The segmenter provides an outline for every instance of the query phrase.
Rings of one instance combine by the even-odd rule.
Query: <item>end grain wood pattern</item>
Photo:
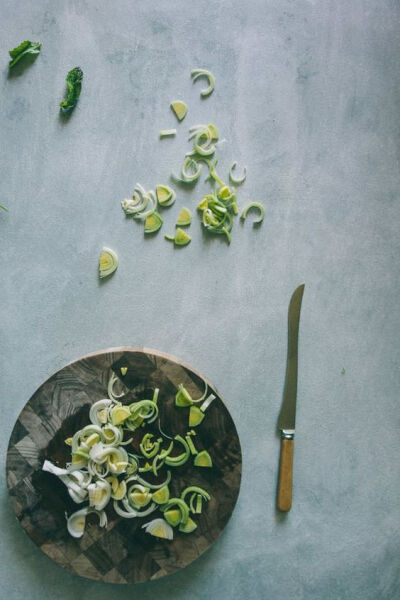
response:
[[[112,371],[126,384],[126,394],[120,401],[129,403],[152,395],[152,389],[160,387],[159,404],[161,423],[166,434],[185,433],[188,428],[188,409],[174,407],[174,397],[179,383],[183,383],[194,398],[202,395],[206,380],[194,369],[166,354],[143,348],[127,348],[123,347],[91,354],[67,366],[52,376],[37,390],[21,412],[12,432],[8,448],[6,470],[8,487],[13,509],[24,530],[43,552],[61,566],[83,577],[111,583],[135,583],[163,577],[185,567],[201,555],[218,537],[230,518],[239,494],[242,461],[240,443],[233,420],[214,387],[207,381],[210,391],[217,396],[197,430],[196,447],[208,449],[214,462],[211,469],[194,467],[191,459],[183,466],[172,470],[171,493],[177,496],[186,485],[199,485],[210,491],[211,499],[204,507],[202,514],[194,516],[199,527],[191,534],[180,533],[175,528],[173,541],[159,539],[146,534],[141,526],[159,514],[137,519],[123,519],[116,514],[110,504],[107,508],[108,524],[107,529],[99,528],[94,515],[89,515],[84,536],[79,539],[72,538],[67,531],[65,512],[69,515],[80,507],[71,500],[65,486],[53,475],[40,470],[45,458],[63,467],[70,458],[70,450],[63,441],[87,423],[90,406],[96,401],[107,396],[107,384]],[[121,376],[121,367],[129,367],[126,376]]]

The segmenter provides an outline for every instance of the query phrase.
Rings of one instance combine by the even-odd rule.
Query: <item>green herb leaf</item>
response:
[[[65,112],[72,110],[76,105],[80,95],[81,91],[82,81],[83,77],[83,73],[80,67],[76,67],[68,72],[66,79],[67,88],[68,92],[66,100],[62,101],[60,104],[61,109]]]
[[[18,46],[8,52],[11,58],[9,64],[9,68],[11,68],[24,56],[29,55],[35,55],[39,54],[41,46],[41,42],[32,42],[28,40],[21,42]]]

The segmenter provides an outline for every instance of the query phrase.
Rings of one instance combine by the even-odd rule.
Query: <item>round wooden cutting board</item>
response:
[[[201,375],[191,367],[166,354],[143,348],[124,347],[99,352],[86,356],[67,366],[48,379],[35,393],[21,412],[12,432],[7,453],[7,483],[13,508],[24,530],[46,555],[63,567],[81,576],[101,581],[116,583],[135,583],[159,578],[181,569],[196,559],[215,541],[226,525],[232,513],[239,493],[242,461],[240,443],[233,420],[214,387]],[[196,445],[209,451],[213,461],[213,468],[197,468],[190,459],[184,466],[172,469],[171,492],[177,494],[188,485],[198,485],[209,491],[211,499],[195,517],[198,527],[192,534],[181,533],[175,529],[173,541],[156,538],[144,532],[141,526],[159,513],[143,518],[125,519],[114,513],[111,503],[107,506],[108,526],[100,529],[93,514],[89,516],[84,535],[79,539],[72,538],[67,530],[65,517],[81,507],[72,501],[63,483],[55,476],[41,470],[45,458],[62,467],[70,460],[70,449],[63,441],[89,422],[89,409],[94,402],[107,396],[107,384],[113,371],[126,385],[126,395],[120,400],[129,403],[149,396],[153,388],[160,387],[159,404],[161,425],[166,434],[185,433],[188,428],[188,408],[175,407],[174,398],[179,384],[183,383],[194,398],[202,395],[206,382],[216,398],[208,409],[201,425],[197,428]],[[128,367],[126,374],[122,379],[121,367]]]

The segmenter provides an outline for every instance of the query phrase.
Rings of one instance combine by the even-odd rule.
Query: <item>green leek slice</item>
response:
[[[202,488],[198,486],[187,486],[189,487],[185,488],[181,494],[181,498],[184,500],[187,495],[191,493],[193,493],[200,494],[204,499],[208,501],[210,500],[210,496],[208,492]]]
[[[117,269],[118,265],[118,257],[116,253],[111,249],[103,246],[102,252],[99,259],[99,277],[104,278],[110,276]]]
[[[188,108],[185,102],[178,100],[171,102],[170,106],[179,121],[183,120],[187,113]]]
[[[168,186],[164,185],[156,185],[156,194],[159,205],[165,207],[171,206],[174,203],[176,196],[175,192]]]
[[[250,202],[243,210],[241,214],[241,219],[245,220],[249,211],[253,209],[257,210],[259,213],[259,217],[256,219],[254,219],[253,224],[261,223],[263,221],[265,214],[265,209],[263,205],[261,203],[257,202]]]
[[[205,416],[204,412],[202,412],[198,406],[192,406],[190,407],[189,416],[189,427],[195,427],[199,425],[203,420]]]
[[[178,509],[171,509],[165,512],[164,513],[164,518],[172,527],[178,526],[181,520],[181,511]]]
[[[168,502],[170,497],[169,489],[168,486],[163,486],[163,487],[159,489],[155,492],[152,495],[152,501],[156,503],[157,504],[164,504]]]
[[[191,239],[191,238],[183,229],[179,228],[177,228],[174,236],[168,235],[163,236],[167,239],[167,240],[172,241],[178,246],[184,246],[190,243]]]
[[[198,452],[192,440],[190,435],[189,434],[185,436],[185,438],[189,447],[190,451],[192,455],[196,455]]]
[[[147,216],[145,222],[145,227],[144,231],[146,234],[149,233],[153,233],[159,230],[163,224],[163,220],[159,214],[160,213],[154,212],[153,213]]]
[[[170,510],[171,508],[177,506],[180,511],[181,515],[180,522],[181,524],[185,524],[189,517],[189,508],[184,500],[180,498],[171,498],[169,501],[162,509],[164,513]]]
[[[204,89],[200,93],[202,97],[206,97],[212,93],[215,87],[215,78],[213,74],[209,70],[202,68],[198,68],[191,71],[191,77],[194,83],[199,77],[206,77],[208,80],[208,87]]]
[[[193,401],[189,393],[186,389],[182,384],[179,384],[178,389],[178,391],[175,397],[175,405],[180,407],[192,405]]]
[[[182,207],[177,218],[176,225],[179,226],[187,226],[191,224],[192,219],[192,215],[191,211],[187,208],[186,207]]]
[[[179,442],[183,445],[184,449],[183,453],[177,456],[170,456],[170,455],[165,458],[165,464],[176,467],[181,466],[186,463],[190,455],[190,450],[188,445],[185,439],[181,435],[176,435],[175,440]]]
[[[213,463],[211,457],[207,451],[203,450],[196,455],[194,459],[194,465],[198,467],[212,467]]]
[[[197,527],[197,524],[189,517],[185,524],[180,524],[179,527],[179,531],[183,532],[184,533],[189,533],[193,532]]]

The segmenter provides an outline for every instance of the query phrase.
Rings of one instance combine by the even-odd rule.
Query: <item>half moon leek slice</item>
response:
[[[191,239],[191,237],[182,229],[178,227],[175,232],[174,236],[169,235],[165,235],[165,239],[172,241],[178,246],[184,246],[190,243]]]
[[[163,223],[163,220],[160,215],[160,214],[156,212],[156,211],[146,217],[145,224],[144,232],[147,234],[150,233],[154,233],[158,231],[161,227]]]
[[[173,529],[163,518],[157,518],[142,526],[145,530],[149,534],[159,538],[173,540]]]
[[[111,249],[104,246],[102,252],[99,258],[99,277],[104,278],[110,276],[117,269],[118,265],[118,257],[116,253]]]
[[[192,219],[192,215],[191,211],[187,208],[183,206],[178,215],[176,223],[177,226],[187,226],[191,224]]]
[[[187,113],[188,108],[185,102],[178,100],[171,102],[171,108],[178,119],[179,121],[183,120]]]
[[[160,206],[166,207],[170,206],[174,203],[176,196],[175,192],[167,185],[156,185],[156,194],[157,200]]]
[[[77,511],[70,516],[67,520],[67,527],[69,532],[72,537],[79,538],[83,536],[84,531],[86,522],[86,518],[89,513],[94,513],[98,515],[99,519],[99,523],[100,527],[107,527],[107,518],[106,514],[104,510],[98,511],[90,507],[86,507],[82,509]]]
[[[213,74],[209,70],[203,68],[193,69],[191,75],[194,83],[199,77],[207,77],[209,86],[201,91],[201,96],[206,97],[212,93],[215,87],[215,78]]]

